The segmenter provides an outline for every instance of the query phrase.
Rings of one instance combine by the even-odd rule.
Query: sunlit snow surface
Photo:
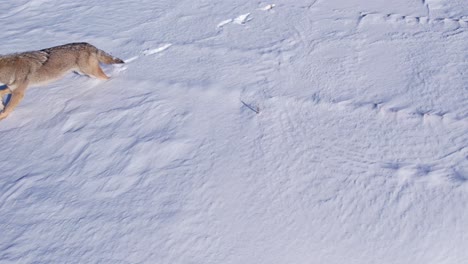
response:
[[[73,74],[48,86],[29,89],[19,107],[5,120],[0,121],[0,263],[136,263],[311,264],[416,263],[451,264],[468,263],[468,7],[465,0],[376,0],[306,0],[263,2],[246,0],[214,1],[201,0],[81,1],[14,0],[0,2],[1,54],[40,49],[70,42],[88,42],[127,61],[125,65],[104,67],[112,79],[104,82]]]

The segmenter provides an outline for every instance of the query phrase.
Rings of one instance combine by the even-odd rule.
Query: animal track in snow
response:
[[[395,163],[387,163],[382,165],[382,168],[392,170],[397,179],[400,184],[425,183],[429,185],[436,186],[446,183],[444,184],[462,185],[468,183],[467,175],[463,174],[460,170],[455,167],[449,166],[440,166],[428,164],[417,164]]]
[[[123,61],[125,61],[125,63],[129,63],[134,61],[138,59],[139,57],[140,56],[136,56],[132,57]]]
[[[148,49],[144,51],[143,50],[143,54],[147,56],[150,55],[156,54],[166,50],[173,45],[169,43],[167,44],[165,44],[157,48],[152,49]]]
[[[226,20],[225,20],[221,22],[216,26],[219,28],[220,28],[224,26],[233,22],[233,19],[228,19]]]
[[[223,27],[231,23],[238,24],[238,25],[242,25],[251,20],[250,15],[250,13],[246,13],[246,14],[241,15],[234,19],[228,19],[221,22],[216,26],[219,28]]]
[[[270,5],[266,5],[265,7],[259,9],[259,10],[266,11],[272,10],[275,6],[276,8],[276,5],[274,4],[268,4]]]
[[[432,18],[425,16],[415,16],[405,15],[394,13],[388,13],[388,14],[372,12],[362,12],[359,17],[358,22],[358,26],[364,22],[371,21],[378,22],[380,21],[390,23],[403,23],[409,25],[435,25],[447,27],[454,29],[461,28],[468,28],[468,17],[456,18]]]
[[[246,13],[244,14],[239,16],[235,18],[232,18],[224,20],[219,23],[218,22],[217,28],[221,28],[227,25],[232,23],[234,24],[243,25],[249,21],[252,20],[251,15],[251,13]],[[277,5],[273,4],[269,4],[262,8],[257,9],[259,10],[264,11],[269,11],[273,9]]]
[[[166,43],[168,44],[164,44],[158,48],[148,49],[145,50],[141,53],[145,56],[153,55],[164,51],[171,47],[173,45],[170,43]],[[126,65],[115,65],[114,70],[116,73],[124,71],[128,68],[127,67]],[[137,55],[127,59],[124,59],[125,63],[130,63],[140,58],[141,57]]]
[[[314,95],[311,99],[312,102],[319,105],[324,105],[333,106],[333,108],[342,109],[346,109],[350,111],[360,109],[366,109],[370,111],[374,111],[376,114],[381,115],[386,118],[390,118],[396,120],[419,120],[423,124],[449,123],[454,124],[458,123],[467,124],[467,120],[466,119],[447,112],[435,109],[427,110],[413,109],[406,107],[398,107],[391,104],[391,102],[374,102],[366,101],[360,102],[349,99],[345,100],[327,100],[322,98],[318,95]]]
[[[250,20],[250,13],[246,13],[246,14],[241,15],[234,19],[233,22],[233,23],[241,25],[246,23],[246,22]]]

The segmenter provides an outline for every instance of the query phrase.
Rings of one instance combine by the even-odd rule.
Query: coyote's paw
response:
[[[5,118],[9,115],[3,111],[0,113],[0,120],[6,119]]]

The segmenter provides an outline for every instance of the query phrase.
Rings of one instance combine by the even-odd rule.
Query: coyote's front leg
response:
[[[0,97],[2,98],[5,96],[3,95],[10,94],[11,92],[11,91],[8,87],[2,90],[0,90]]]
[[[0,92],[2,99],[5,94],[9,94],[10,93],[12,94],[11,98],[9,102],[0,114],[0,120],[1,120],[7,117],[14,109],[20,102],[23,99],[25,91],[27,87],[27,82],[19,85],[12,91],[8,88],[1,91]]]

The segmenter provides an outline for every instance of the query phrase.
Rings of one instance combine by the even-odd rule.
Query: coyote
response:
[[[99,63],[112,64],[120,64],[125,62],[121,59],[114,57],[88,43],[72,43],[41,50],[13,54],[7,55],[0,55],[0,83],[6,84],[6,89],[0,90],[0,99],[3,106],[3,97],[7,94],[12,94],[11,99],[0,114],[0,120],[6,118],[20,102],[24,96],[25,91],[28,86],[46,84],[55,80],[72,71],[76,71],[89,76],[107,80],[109,78],[100,67]]]

